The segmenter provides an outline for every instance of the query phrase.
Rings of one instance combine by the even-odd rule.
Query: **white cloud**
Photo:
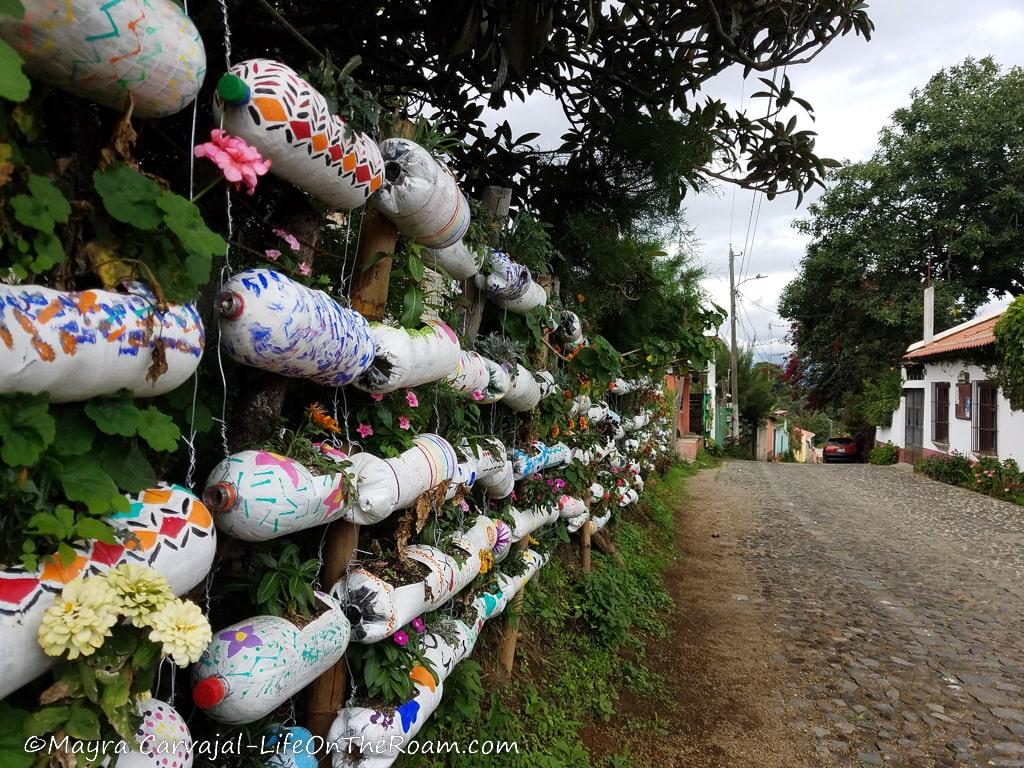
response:
[[[878,134],[894,110],[907,103],[912,89],[923,86],[936,71],[967,59],[992,55],[1002,66],[1024,65],[1024,11],[1019,0],[889,0],[872,4],[869,11],[877,27],[870,43],[852,35],[835,42],[811,63],[790,68],[788,74],[798,94],[814,104],[816,120],[811,127],[819,133],[817,147],[821,155],[844,160],[864,160],[874,151]],[[783,354],[786,329],[774,311],[781,288],[795,276],[807,240],[791,227],[794,221],[807,215],[807,207],[821,192],[811,191],[798,209],[793,195],[762,202],[755,235],[749,248],[745,244],[753,194],[724,189],[715,194],[704,194],[687,200],[687,217],[701,244],[697,256],[710,273],[704,285],[717,304],[728,307],[727,266],[729,244],[749,253],[746,276],[761,272],[769,277],[744,285],[739,338],[757,343],[758,355]],[[543,133],[538,142],[544,149],[556,146],[567,125],[559,106],[547,94],[533,94],[524,102],[514,103],[502,110],[484,112],[484,119],[492,126],[507,118],[516,135],[535,130]],[[707,93],[737,107],[741,91],[748,95],[762,86],[753,76],[744,86],[739,69],[733,69],[708,84]],[[744,101],[752,115],[765,106]]]

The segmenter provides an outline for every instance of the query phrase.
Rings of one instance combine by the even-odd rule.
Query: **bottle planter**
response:
[[[542,527],[553,523],[560,519],[560,510],[556,504],[546,508],[519,509],[514,507],[508,512],[511,519],[512,542],[520,541]]]
[[[426,567],[428,574],[424,580],[396,587],[364,568],[354,568],[339,586],[339,593],[347,595],[346,612],[352,626],[352,640],[361,643],[373,643],[389,637],[419,615],[438,608],[464,589],[481,572],[480,550],[491,551],[497,542],[497,528],[490,518],[479,515],[470,529],[452,538],[452,545],[462,551],[459,557],[452,556],[435,547],[415,544],[406,548],[405,557]]]
[[[611,518],[612,514],[612,509],[607,509],[604,514],[598,517],[592,516],[589,524],[590,528],[591,534],[599,532],[601,530],[607,525]]]
[[[549,468],[567,465],[572,462],[572,452],[563,442],[550,446],[540,442],[534,442],[531,446],[532,455],[518,449],[513,451],[513,465],[515,477],[518,480]]]
[[[576,418],[582,414],[587,414],[589,419],[589,412],[592,406],[591,398],[585,394],[581,394],[574,399],[571,407],[570,408],[570,418]]]
[[[542,399],[552,393],[555,387],[553,375],[547,371],[543,371],[533,374],[521,364],[517,364],[515,376],[511,379],[511,385],[501,401],[502,404],[517,412],[524,412],[533,410]]]
[[[571,311],[565,310],[561,315],[559,324],[554,328],[553,333],[557,339],[566,344],[573,346],[580,345],[583,341],[583,335],[582,324],[577,314]]]
[[[642,382],[638,381],[626,380],[619,378],[612,381],[609,385],[609,389],[613,394],[620,395],[625,395],[634,392],[642,387]]]
[[[498,306],[516,314],[527,314],[532,310],[547,303],[547,295],[543,288],[533,280],[529,269],[515,262],[504,252],[494,250],[487,258],[488,274],[479,273],[476,277],[477,286]]]
[[[465,245],[464,241],[460,239],[457,243],[445,248],[427,248],[429,256],[425,261],[430,265],[442,269],[453,279],[458,280],[465,280],[478,273],[483,256],[472,251]]]
[[[145,118],[171,115],[185,108],[196,98],[206,74],[206,56],[202,40],[195,26],[179,6],[170,0],[130,0],[102,3],[85,0],[23,0],[24,16],[21,20],[6,16],[0,17],[0,36],[18,51],[25,63],[25,70],[34,77],[72,93],[119,110],[133,103],[133,116]]]
[[[435,249],[446,249],[459,243],[468,230],[470,222],[470,207],[453,174],[427,151],[411,140],[393,137],[380,143],[380,150],[385,166],[385,181],[373,201],[373,205],[385,215],[402,234],[423,245]]]
[[[651,416],[648,411],[644,411],[622,422],[623,429],[627,432],[635,432],[647,426],[651,420]]]
[[[153,698],[149,698],[137,704],[137,710],[143,719],[134,735],[140,749],[135,749],[123,742],[128,749],[117,758],[117,768],[191,768],[193,761],[192,739],[185,720],[172,706]]]
[[[591,425],[597,425],[609,419],[613,413],[607,403],[601,402],[589,407],[586,411],[587,418]]]
[[[523,573],[515,577],[498,576],[499,588],[494,592],[486,592],[474,598],[471,622],[454,620],[454,641],[438,633],[428,631],[423,636],[424,654],[430,661],[437,674],[437,682],[427,673],[428,680],[415,679],[416,694],[412,698],[395,708],[380,709],[355,706],[345,707],[340,711],[327,736],[333,768],[389,768],[401,753],[400,749],[415,737],[443,698],[444,682],[456,665],[471,654],[484,623],[502,612],[515,594],[525,585],[546,562],[546,558],[531,550],[522,553],[528,564]],[[383,745],[383,749],[361,753],[347,749],[354,744]]]
[[[269,730],[269,734],[263,743],[266,748],[275,752],[265,763],[268,768],[318,768],[317,751],[322,746],[318,740],[314,738],[311,732],[305,728],[294,726],[273,725]]]
[[[368,369],[374,359],[376,347],[365,319],[355,311],[343,307],[324,292],[308,288],[271,269],[250,269],[235,275],[226,282],[218,298],[221,337],[224,350],[233,359],[240,363],[294,378],[304,378],[326,386],[346,385]]]
[[[467,442],[460,445],[459,451],[466,459],[465,465],[471,464],[473,481],[465,484],[472,488],[478,482],[490,499],[501,499],[510,495],[514,486],[512,463],[508,458],[505,446],[495,439],[484,443],[478,443],[474,450]]]
[[[36,639],[43,615],[64,586],[77,578],[104,572],[122,563],[135,563],[153,568],[165,577],[175,594],[184,595],[204,579],[212,564],[216,545],[214,524],[205,506],[186,489],[176,486],[161,486],[130,497],[130,512],[111,516],[106,520],[126,538],[124,543],[110,544],[94,541],[76,549],[76,558],[66,567],[53,558],[31,572],[17,565],[0,571],[0,682],[0,699],[46,671],[57,660],[44,654]]]
[[[204,328],[194,304],[170,305],[165,312],[158,309],[155,295],[144,283],[128,282],[126,294],[97,290],[64,292],[36,285],[0,285],[0,393],[48,393],[51,402],[80,401],[129,389],[137,397],[154,397],[175,389],[196,371],[205,343]],[[161,374],[155,371],[154,352],[161,351],[168,367]]]
[[[231,536],[247,541],[264,541],[343,519],[362,525],[378,523],[396,510],[411,506],[420,495],[443,482],[454,479],[459,465],[453,448],[442,437],[424,432],[415,438],[413,447],[396,458],[382,459],[368,453],[346,454],[324,447],[337,461],[348,460],[352,465],[333,474],[316,475],[298,461],[266,451],[244,451],[230,456],[215,467],[207,480],[204,497],[214,515],[218,528]],[[346,486],[352,490],[346,496]]]
[[[446,378],[451,387],[467,398],[483,404],[493,403],[505,396],[511,386],[509,374],[497,363],[473,351],[462,350],[454,372]]]
[[[637,502],[639,498],[638,492],[627,484],[617,487],[617,502],[620,507],[625,507]]]
[[[376,354],[371,365],[355,380],[355,386],[365,391],[373,393],[389,393],[402,388],[409,388],[443,379],[453,374],[459,362],[461,351],[457,336],[444,322],[436,321],[413,331],[374,323],[369,327],[376,347]]]
[[[228,133],[243,139],[271,161],[271,172],[317,198],[333,209],[351,210],[361,206],[383,183],[384,163],[376,143],[366,134],[349,129],[342,118],[331,113],[323,96],[286,65],[269,59],[252,59],[235,64],[219,81],[213,103],[214,120]]]
[[[191,670],[193,702],[212,720],[233,725],[248,724],[265,717],[342,659],[350,638],[350,625],[343,608],[335,597],[318,592],[317,596],[327,609],[302,629],[283,617],[262,615],[243,620],[213,634],[213,639]]]
[[[577,517],[588,512],[587,504],[584,500],[566,495],[562,495],[558,500],[559,516],[562,519],[569,519]]]

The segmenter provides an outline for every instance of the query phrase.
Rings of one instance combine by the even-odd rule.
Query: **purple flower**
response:
[[[265,249],[264,254],[266,259],[272,261],[276,261],[281,255],[281,251],[277,249]]]
[[[425,623],[421,617],[416,617],[410,622],[410,626],[418,633],[423,633],[425,629]]]
[[[259,636],[255,634],[253,625],[248,625],[232,630],[228,630],[219,634],[218,639],[228,641],[228,658],[232,657],[244,648],[252,648],[261,645],[263,641]]]
[[[402,630],[398,630],[400,631],[395,632],[392,638],[395,643],[401,647],[405,647],[409,641],[409,636]]]

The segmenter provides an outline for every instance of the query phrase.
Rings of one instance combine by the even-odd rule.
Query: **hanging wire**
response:
[[[214,420],[219,422],[221,442],[225,457],[230,454],[227,433],[227,423],[226,419],[228,394],[227,379],[224,366],[222,345],[223,335],[218,315],[217,359],[222,385],[222,398],[220,414],[220,418]],[[225,204],[227,228],[227,243],[224,256],[225,262],[220,271],[220,285],[222,290],[232,270],[230,259],[230,249],[234,234],[234,228],[230,188],[225,185]],[[219,0],[223,25],[223,36],[225,67],[229,71],[231,67],[231,36],[227,4],[226,0]],[[222,113],[220,125],[223,129],[224,116]]]
[[[189,435],[187,439],[183,439],[188,448],[188,466],[185,479],[185,486],[191,490],[197,463],[197,455],[195,443],[197,433],[196,424],[196,408],[199,385],[198,367],[192,376],[193,382],[192,407],[189,426]],[[198,101],[193,99],[191,114],[191,135],[188,153],[189,166],[188,187],[188,196],[190,201],[194,195],[195,159],[193,151],[196,141]],[[183,6],[185,15],[189,16],[189,7],[188,0],[184,0]]]

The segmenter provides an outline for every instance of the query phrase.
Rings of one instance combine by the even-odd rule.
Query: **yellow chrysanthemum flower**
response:
[[[494,561],[491,550],[480,550],[479,555],[481,564],[480,571],[481,574],[486,574],[493,566]]]
[[[148,624],[153,628],[148,637],[151,641],[162,644],[162,650],[165,656],[169,656],[180,668],[196,662],[211,641],[212,633],[210,625],[199,606],[190,601],[173,600],[160,610],[150,615]]]
[[[125,563],[107,572],[106,579],[120,599],[121,614],[132,619],[132,624],[137,627],[149,626],[149,615],[161,609],[174,599],[174,595],[166,579],[152,568]]]
[[[103,577],[79,578],[67,584],[45,613],[38,634],[38,642],[47,655],[60,656],[66,653],[68,659],[73,660],[81,656],[89,656],[102,646],[118,619],[119,597]]]

